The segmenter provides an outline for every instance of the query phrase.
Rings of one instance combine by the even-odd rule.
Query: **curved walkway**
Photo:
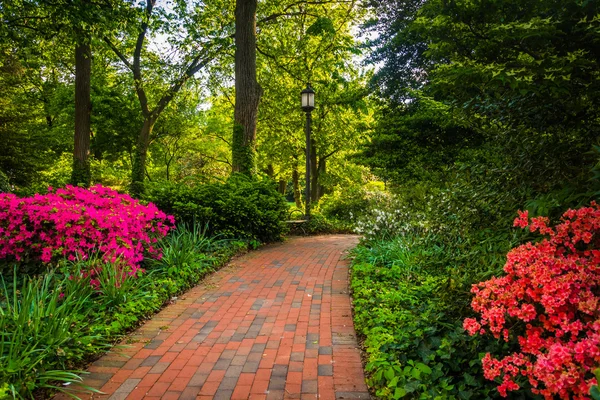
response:
[[[315,399],[368,399],[368,395],[351,315],[351,303],[348,291],[348,262],[343,259],[345,252],[357,243],[357,236],[336,235],[306,238],[293,238],[282,244],[270,245],[239,258],[178,299],[131,335],[126,342],[129,346],[119,354],[110,353],[90,366],[86,384],[107,394],[92,397],[107,399]]]

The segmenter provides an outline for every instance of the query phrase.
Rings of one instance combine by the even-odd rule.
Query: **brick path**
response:
[[[103,357],[90,367],[85,383],[106,393],[92,397],[107,399],[293,399],[368,399],[368,395],[351,316],[350,298],[348,294],[348,262],[342,259],[344,252],[356,244],[356,236],[337,235],[306,238],[294,238],[282,244],[271,245],[243,256],[187,293],[137,330],[126,341],[130,347]]]

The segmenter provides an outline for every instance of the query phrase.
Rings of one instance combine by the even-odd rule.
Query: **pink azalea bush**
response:
[[[558,397],[565,399],[588,399],[591,386],[597,383],[593,371],[600,363],[600,222],[600,206],[592,202],[592,206],[566,211],[561,223],[551,228],[547,217],[529,218],[527,212],[520,212],[514,225],[548,236],[538,243],[528,243],[510,251],[504,269],[506,276],[496,277],[473,286],[472,308],[481,316],[476,319],[465,319],[464,327],[470,335],[489,333],[508,342],[516,339],[521,350],[499,358],[488,353],[482,360],[485,378],[492,380],[501,378],[498,390],[505,398],[508,392],[519,389],[524,377],[528,380],[534,393],[542,395],[547,399]]]
[[[166,235],[173,224],[173,217],[168,216],[151,203],[146,206],[128,195],[119,193],[112,189],[98,185],[87,189],[78,187],[68,186],[63,189],[49,189],[47,194],[37,194],[31,197],[21,198],[13,194],[6,193],[0,194],[0,259],[23,261],[41,260],[45,264],[66,256],[69,260],[86,259],[89,253],[96,252],[102,254],[105,260],[113,262],[118,258],[122,260],[131,268],[130,275],[136,275],[145,256],[160,258],[160,250],[154,245],[158,240]]]

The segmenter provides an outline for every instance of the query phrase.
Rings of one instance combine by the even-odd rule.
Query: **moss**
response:
[[[254,143],[245,143],[244,127],[239,124],[235,124],[233,129],[232,152],[232,163],[234,167],[234,172],[239,172],[248,176],[254,176],[256,173],[256,151],[255,153]]]
[[[141,151],[136,151],[134,154],[132,169],[131,182],[129,188],[129,192],[132,196],[136,198],[140,198],[145,192],[145,187],[144,183],[145,173],[144,175],[145,168],[145,164],[143,155]]]
[[[84,161],[75,158],[73,159],[72,172],[70,182],[73,185],[78,186],[89,187],[91,183],[91,170],[90,163],[89,159]]]

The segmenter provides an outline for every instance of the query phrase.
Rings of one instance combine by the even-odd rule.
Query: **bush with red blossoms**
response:
[[[528,381],[534,393],[542,395],[547,399],[558,397],[565,399],[588,399],[591,386],[597,383],[593,371],[600,363],[600,312],[598,308],[600,300],[600,207],[594,203],[589,207],[566,211],[558,225],[550,228],[548,217],[528,218],[527,212],[520,212],[515,225],[548,236],[538,243],[528,243],[509,251],[505,268],[506,276],[496,277],[473,286],[472,291],[475,295],[471,306],[481,316],[476,319],[469,318],[464,321],[464,328],[471,334],[491,334],[496,337],[515,344],[521,350],[505,356],[495,356],[488,353],[482,360],[485,378],[492,380],[500,378],[499,393],[506,398],[508,391],[517,390]]]
[[[48,194],[37,194],[31,197],[21,198],[13,194],[4,193],[0,195],[0,259],[14,260],[24,262],[37,260],[47,263],[66,257],[71,260],[78,258],[85,259],[91,252],[98,252],[108,261],[115,261],[118,257],[131,267],[130,274],[134,276],[140,267],[140,262],[147,256],[159,258],[161,253],[155,245],[158,239],[165,236],[174,222],[172,217],[168,216],[152,204],[145,205],[125,194],[121,194],[114,190],[98,185],[88,189],[70,186],[63,189],[49,189]]]

